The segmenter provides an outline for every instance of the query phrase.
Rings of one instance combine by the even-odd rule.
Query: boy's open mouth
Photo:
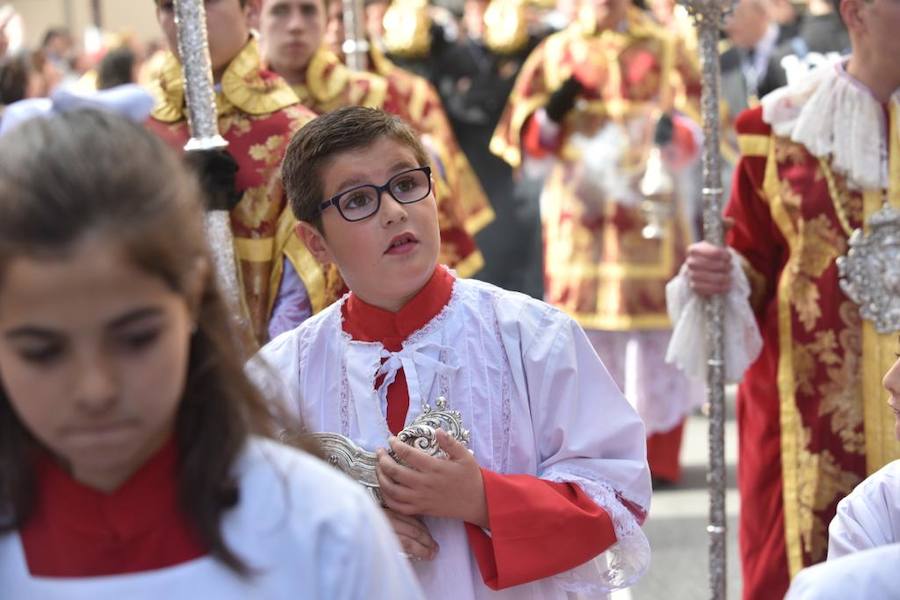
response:
[[[392,238],[385,252],[387,254],[401,254],[411,250],[418,242],[418,240],[412,233],[406,232]]]

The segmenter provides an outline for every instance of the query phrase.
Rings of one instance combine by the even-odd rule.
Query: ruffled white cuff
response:
[[[671,339],[667,350],[666,361],[675,364],[690,377],[702,380],[706,379],[708,352],[706,342],[706,322],[703,301],[690,287],[687,274],[687,267],[683,265],[678,275],[666,285],[667,306],[670,318],[674,325]],[[750,285],[741,266],[740,256],[733,249],[729,249],[732,255],[732,287],[725,299],[724,339],[725,379],[727,383],[738,383],[747,369],[756,359],[762,348],[762,341],[755,317],[749,303]]]
[[[617,541],[602,554],[587,562],[553,577],[553,581],[564,591],[580,594],[584,598],[606,598],[611,591],[630,587],[646,572],[650,562],[650,545],[637,519],[620,500],[620,496],[608,483],[598,480],[589,473],[575,474],[568,468],[546,473],[541,477],[549,481],[575,483],[599,506],[605,510],[612,520]]]

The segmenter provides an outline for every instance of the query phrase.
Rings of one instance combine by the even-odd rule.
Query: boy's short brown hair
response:
[[[296,133],[287,148],[282,166],[282,175],[285,191],[293,212],[297,219],[311,224],[321,231],[321,218],[318,207],[325,201],[321,172],[326,163],[337,154],[367,147],[384,137],[388,137],[410,148],[420,166],[429,165],[429,156],[415,131],[404,121],[379,109],[363,107],[344,107],[313,119]]]

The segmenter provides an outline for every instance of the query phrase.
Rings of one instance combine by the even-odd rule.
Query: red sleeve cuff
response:
[[[612,521],[608,514],[588,497],[577,484],[546,481],[530,475],[503,475],[482,469],[491,535],[476,526],[466,523],[470,547],[477,560],[483,579],[488,587],[498,590],[542,579],[568,570],[586,562],[603,552],[616,541]]]

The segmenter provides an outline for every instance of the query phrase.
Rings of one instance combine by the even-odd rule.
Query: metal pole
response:
[[[179,53],[184,81],[188,121],[192,136],[185,147],[185,151],[224,149],[229,143],[219,134],[212,69],[208,45],[204,0],[175,0],[174,4]],[[211,247],[220,286],[239,321],[243,321],[243,310],[229,215],[227,210],[212,210],[207,212],[207,233]]]
[[[356,71],[367,71],[369,45],[365,28],[363,0],[342,0],[344,35],[342,47],[346,65]]]
[[[92,23],[98,31],[102,31],[103,27],[102,11],[101,0],[91,0]]]
[[[702,79],[701,111],[704,140],[702,155],[703,185],[703,230],[705,240],[718,246],[724,245],[724,230],[722,216],[723,194],[720,165],[719,79],[720,75],[718,47],[719,31],[724,17],[734,4],[734,0],[681,0],[693,18],[698,34]],[[710,408],[709,435],[709,470],[707,476],[710,498],[708,531],[709,535],[709,573],[710,597],[716,600],[724,600],[726,596],[726,525],[725,502],[726,475],[724,445],[725,399],[724,382],[724,297],[717,295],[707,300],[704,307],[707,326],[706,335],[709,354],[707,371],[708,403]]]

